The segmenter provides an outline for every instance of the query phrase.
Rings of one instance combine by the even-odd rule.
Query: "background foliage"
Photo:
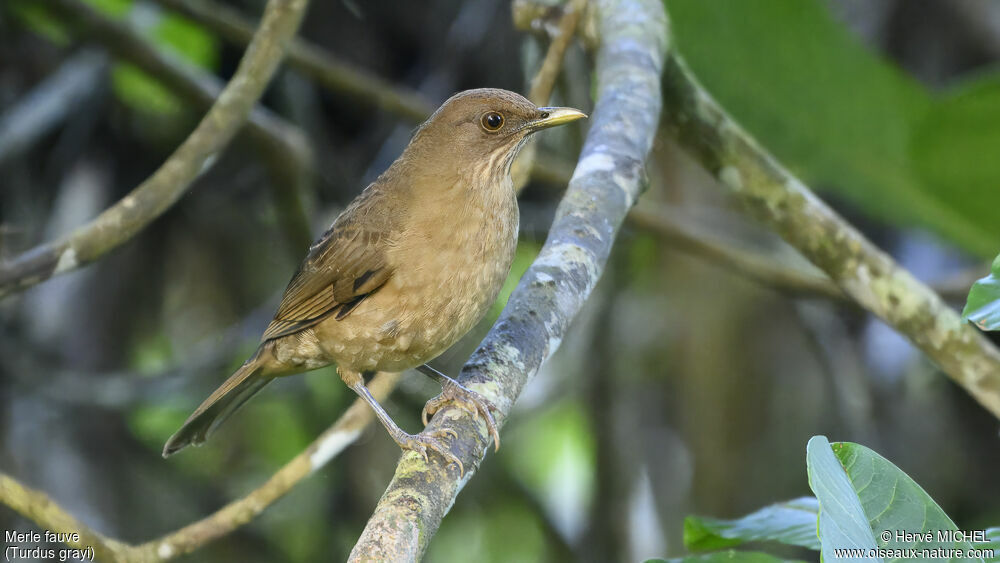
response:
[[[815,433],[870,446],[918,481],[962,530],[1000,522],[996,421],[881,324],[840,303],[788,297],[682,252],[643,230],[629,230],[617,248],[609,270],[573,335],[527,391],[504,433],[501,453],[489,457],[431,544],[428,561],[634,560],[685,553],[682,521],[690,513],[731,519],[810,491],[802,463],[805,443]],[[142,540],[185,524],[259,484],[338,416],[354,397],[328,369],[280,382],[235,416],[207,446],[163,461],[158,450],[192,408],[251,351],[300,255],[290,252],[267,187],[269,176],[257,155],[238,145],[227,151],[182,202],[118,252],[90,267],[0,303],[0,468],[46,491],[94,528],[127,540]],[[1000,93],[994,67],[1000,55],[1000,27],[989,23],[989,2],[910,1],[667,0],[680,50],[706,88],[767,147],[918,276],[937,282],[970,267],[989,273],[983,261],[999,251]],[[132,66],[112,61],[98,87],[34,145],[11,154],[0,134],[0,257],[8,257],[84,222],[147,176],[190,129],[198,114]],[[419,91],[435,104],[461,88],[492,86],[521,90],[546,41],[514,31],[506,2],[433,0],[409,3],[315,2],[301,34],[357,66]],[[389,478],[399,450],[376,427],[340,458],[234,535],[211,545],[191,560],[308,561],[345,557]],[[364,102],[321,89],[295,72],[284,71],[264,98],[267,106],[304,129],[318,157],[309,207],[315,233],[401,150],[412,127]],[[0,3],[0,122],[80,47],[35,2]],[[644,206],[671,205],[721,236],[794,265],[785,246],[740,218],[695,164],[664,139],[656,148]],[[161,48],[224,79],[232,73],[241,51],[194,24],[144,1],[92,0],[94,7],[139,27]],[[508,290],[537,251],[561,188],[533,183],[522,198],[522,241]],[[556,102],[589,109],[588,56],[576,45],[569,53]],[[417,376],[406,378],[388,408],[407,429],[418,429],[420,406],[437,390]],[[577,132],[553,131],[542,140],[547,153],[572,160],[581,141]],[[484,325],[435,364],[454,371],[485,331]],[[29,527],[10,512],[0,509],[0,529]],[[245,0],[232,5],[256,15],[262,4]],[[780,555],[815,560],[815,554],[802,549]]]

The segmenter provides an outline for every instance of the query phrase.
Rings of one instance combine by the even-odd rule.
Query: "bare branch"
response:
[[[768,257],[759,252],[739,247],[710,233],[666,208],[654,211],[640,207],[632,210],[628,216],[628,224],[642,229],[668,242],[670,249],[689,253],[724,266],[739,274],[784,292],[796,295],[818,296],[838,300],[846,300],[844,293],[821,272],[808,272],[803,269],[780,264],[772,257]]]
[[[313,242],[312,230],[301,197],[312,177],[313,157],[307,138],[301,130],[263,107],[257,106],[251,110],[243,129],[247,142],[253,146],[266,164],[273,180],[268,183],[278,211],[278,217],[295,257],[299,255]],[[147,73],[180,98],[193,105],[208,111],[224,86],[217,77],[186,64],[157,48],[132,26],[111,19],[83,3],[61,1],[50,4],[54,12],[86,39],[103,46],[116,57],[130,62]]]
[[[633,208],[626,219],[628,225],[653,235],[667,242],[672,250],[680,251],[717,264],[737,274],[792,296],[821,297],[860,307],[821,271],[814,268],[804,268],[786,264],[767,252],[752,249],[729,238],[722,237],[684,216],[683,211],[665,207],[656,209],[651,206]],[[946,300],[953,302],[964,302],[973,283],[989,268],[988,264],[979,264],[934,283],[931,287]]]
[[[90,262],[128,240],[176,202],[196,177],[214,161],[242,125],[280,63],[287,43],[296,31],[307,4],[306,0],[269,0],[261,24],[232,79],[225,87],[212,107],[190,135],[153,175],[90,223],[55,241],[38,246],[0,265],[0,296],[32,285]],[[47,6],[72,6],[76,0],[45,0]]]
[[[93,547],[98,560],[105,561],[152,562],[168,560],[193,551],[247,523],[284,495],[303,479],[322,467],[357,439],[374,418],[373,412],[364,401],[357,399],[335,424],[325,431],[302,452],[287,463],[265,483],[244,497],[231,503],[209,516],[155,540],[139,545],[130,545],[104,536],[92,530],[71,516],[45,494],[25,487],[9,476],[0,473],[0,501],[45,529],[55,532],[79,533],[80,541],[67,544],[79,548]],[[398,383],[401,374],[378,373],[367,385],[379,402],[385,400]]]
[[[521,280],[496,324],[461,372],[460,381],[498,405],[497,422],[502,424],[528,379],[557,348],[568,327],[599,278],[620,224],[644,185],[644,163],[658,124],[661,99],[659,77],[666,45],[666,24],[660,0],[599,0],[596,5],[601,44],[596,56],[597,99],[591,126],[582,154],[543,249]],[[389,486],[351,554],[351,561],[368,560],[414,561],[422,555],[464,483],[470,479],[486,451],[488,436],[485,424],[460,408],[447,408],[437,413],[425,431],[438,431],[447,428],[457,433],[451,449],[467,469],[463,479],[456,469],[434,456],[428,464],[416,453],[404,453]]]
[[[80,549],[93,548],[95,559],[103,561],[121,561],[130,548],[127,544],[105,537],[86,526],[67,513],[44,493],[26,487],[7,475],[0,473],[0,501],[7,505],[26,518],[40,524],[47,530],[57,533],[67,534],[67,538],[78,533],[78,541],[66,542],[69,547]]]
[[[770,155],[719,107],[692,75],[679,55],[672,50],[665,66],[663,83],[666,123],[683,147],[687,149],[757,218],[780,235],[823,271],[850,297],[910,340],[994,415],[1000,417],[1000,351],[948,307],[934,291],[919,281],[832,210]]]
[[[394,85],[373,74],[340,60],[316,46],[302,39],[295,39],[289,44],[288,57],[289,65],[315,80],[330,91],[346,94],[359,103],[371,104],[416,123],[423,122],[434,110],[434,106],[416,91]],[[237,10],[210,0],[155,0],[161,5],[183,14],[235,44],[247,44],[255,27],[254,23]]]

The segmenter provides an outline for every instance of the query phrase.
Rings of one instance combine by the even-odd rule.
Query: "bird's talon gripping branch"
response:
[[[499,450],[499,435],[495,420],[491,411],[498,409],[493,403],[478,393],[467,388],[450,378],[442,381],[442,393],[427,402],[422,412],[422,420],[425,426],[434,414],[445,407],[448,403],[452,403],[461,408],[471,413],[478,422],[480,414],[484,419],[495,446],[495,451]]]

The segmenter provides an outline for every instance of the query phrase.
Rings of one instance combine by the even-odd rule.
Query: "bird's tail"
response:
[[[172,435],[166,443],[162,453],[163,457],[167,457],[188,446],[201,444],[214,430],[241,406],[274,378],[265,374],[265,366],[260,353],[257,353],[234,373],[197,408],[177,432]]]

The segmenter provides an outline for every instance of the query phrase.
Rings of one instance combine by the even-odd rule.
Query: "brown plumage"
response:
[[[413,449],[425,455],[428,447],[457,462],[435,436],[406,434],[393,422],[365,388],[363,375],[377,371],[401,371],[416,367],[442,382],[444,392],[425,407],[425,419],[447,401],[454,401],[485,417],[496,442],[496,431],[487,401],[424,364],[444,351],[475,325],[494,301],[508,273],[517,243],[518,208],[509,172],[514,157],[532,132],[585,117],[581,112],[568,108],[538,108],[518,94],[497,89],[478,89],[453,95],[419,128],[401,156],[348,206],[310,251],[289,284],[256,353],[194,412],[164,446],[164,457],[190,444],[200,444],[217,425],[273,378],[336,364],[342,380],[370,404],[395,441],[404,449]]]

